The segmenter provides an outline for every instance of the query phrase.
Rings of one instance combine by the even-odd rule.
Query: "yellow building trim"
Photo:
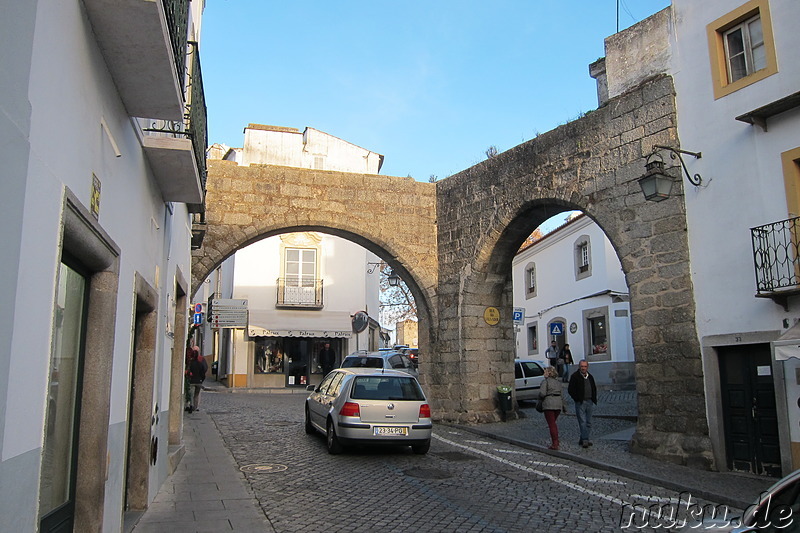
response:
[[[714,98],[718,99],[759,81],[778,72],[777,59],[769,10],[768,0],[750,0],[741,6],[707,25],[707,32]],[[724,32],[756,15],[760,15],[765,49],[766,67],[733,82],[728,82],[728,70],[723,37]]]
[[[800,147],[782,153],[781,156],[789,217],[796,217],[800,216]]]

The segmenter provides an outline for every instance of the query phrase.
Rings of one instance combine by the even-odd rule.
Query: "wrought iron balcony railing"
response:
[[[757,290],[756,296],[773,298],[777,295],[785,295],[800,291],[800,225],[800,216],[789,219],[751,228],[752,244],[753,248]]]
[[[207,127],[207,109],[205,100],[198,44],[195,42],[188,42],[191,61],[191,69],[180,78],[188,78],[189,84],[186,90],[187,94],[183,120],[178,121],[141,119],[147,126],[142,128],[146,135],[153,135],[180,138],[189,138],[192,142],[192,148],[199,175],[200,184],[204,196],[207,176],[206,151],[208,146]],[[195,205],[191,212],[199,212],[203,210],[201,205]]]
[[[284,307],[301,308],[312,309],[321,309],[323,306],[323,280],[296,276],[290,276],[285,278],[278,278],[277,283],[277,307]]]
[[[186,59],[186,54],[188,34],[188,26],[189,0],[162,0],[162,4],[164,8],[169,36],[172,47],[178,78],[182,88],[185,81]]]

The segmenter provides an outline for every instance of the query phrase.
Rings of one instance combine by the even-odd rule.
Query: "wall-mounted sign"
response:
[[[576,333],[578,328],[577,323],[573,322],[572,322],[569,327],[569,329],[570,333],[574,334]]]
[[[484,319],[486,323],[492,326],[497,325],[500,320],[500,314],[498,309],[494,307],[487,307],[484,312]]]
[[[525,312],[525,308],[521,307],[515,307],[513,310],[513,324],[522,324],[524,321]]]

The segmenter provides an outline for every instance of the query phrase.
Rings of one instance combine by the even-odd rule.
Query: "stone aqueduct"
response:
[[[511,316],[511,260],[524,238],[550,215],[565,210],[582,210],[605,231],[619,257],[629,286],[640,418],[631,448],[645,455],[702,468],[714,468],[707,425],[700,349],[694,324],[695,312],[690,274],[684,203],[680,193],[660,203],[646,203],[636,182],[644,170],[644,159],[654,144],[678,146],[672,78],[663,75],[650,79],[583,117],[434,184],[390,176],[353,174],[273,166],[240,167],[225,161],[210,161],[206,204],[208,229],[202,249],[195,251],[192,274],[194,287],[227,257],[242,247],[267,236],[297,230],[314,230],[345,237],[377,253],[401,275],[416,297],[420,311],[420,346],[426,355],[421,364],[421,376],[439,420],[480,423],[497,419],[496,385],[512,383],[515,346]],[[501,323],[491,327],[482,318],[487,305],[501,309]]]

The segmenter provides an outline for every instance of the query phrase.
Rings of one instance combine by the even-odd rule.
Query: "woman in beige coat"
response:
[[[557,378],[557,371],[555,367],[548,367],[543,370],[545,378],[540,387],[539,398],[543,408],[543,413],[548,424],[551,440],[551,444],[548,449],[559,450],[559,436],[557,423],[556,421],[560,413],[565,410],[565,405],[562,396],[562,384]]]

